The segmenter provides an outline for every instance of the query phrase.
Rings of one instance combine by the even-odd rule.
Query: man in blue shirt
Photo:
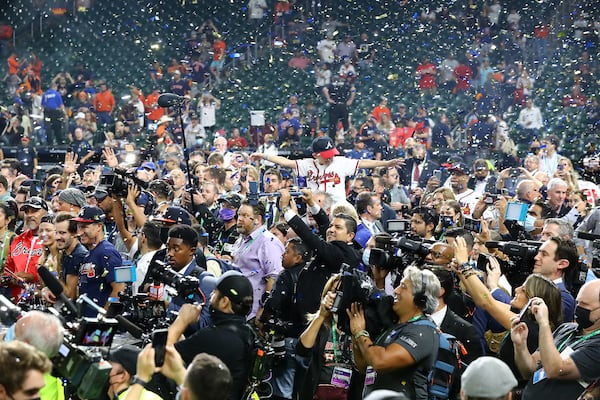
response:
[[[46,131],[48,145],[55,145],[59,142],[64,142],[64,123],[67,118],[67,113],[60,94],[56,89],[56,84],[54,84],[42,95],[42,99],[41,103],[44,110],[45,129]]]
[[[85,206],[73,221],[77,221],[77,231],[81,242],[89,251],[79,269],[79,294],[85,294],[99,306],[108,308],[108,298],[118,298],[118,293],[126,288],[124,284],[115,282],[115,268],[122,266],[122,259],[120,254],[113,245],[104,239],[104,226],[105,214],[99,207]],[[83,313],[87,316],[96,316],[93,309],[89,308]]]

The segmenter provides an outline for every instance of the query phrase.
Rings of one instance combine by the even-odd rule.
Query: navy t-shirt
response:
[[[85,258],[79,269],[79,290],[81,294],[85,293],[92,300],[101,307],[105,305],[112,290],[111,284],[115,279],[115,267],[122,266],[122,259],[120,254],[112,244],[103,239],[95,248],[91,250]],[[89,316],[95,316],[95,312],[86,306],[84,315]]]

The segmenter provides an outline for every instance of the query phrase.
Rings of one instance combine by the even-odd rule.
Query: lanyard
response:
[[[599,334],[600,334],[600,329],[592,332],[582,337],[574,342],[570,347],[574,347],[578,344],[586,340]],[[574,334],[572,332],[567,339],[558,347],[558,351],[561,352],[567,344]]]
[[[337,345],[337,339],[336,324],[335,319],[334,321],[332,317],[332,334],[333,348],[334,358],[334,362],[337,362],[339,358],[338,356]]]

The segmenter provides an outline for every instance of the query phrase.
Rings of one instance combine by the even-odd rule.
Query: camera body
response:
[[[392,308],[393,302],[393,297],[386,295],[384,291],[377,289],[373,281],[366,273],[356,269],[352,269],[349,265],[344,263],[341,268],[341,277],[337,292],[336,298],[332,308],[332,312],[337,314],[338,318],[337,326],[347,334],[351,334],[348,317],[346,311],[352,303],[357,302],[361,304],[365,313],[366,329],[374,338],[384,330],[396,323],[397,317]]]

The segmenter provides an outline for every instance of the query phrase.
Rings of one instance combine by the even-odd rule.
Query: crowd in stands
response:
[[[228,38],[219,21],[208,19],[188,34],[181,51],[164,69],[159,61],[149,69],[150,86],[111,87],[110,76],[100,82],[84,63],[49,75],[37,53],[10,52],[5,80],[9,102],[0,108],[0,134],[4,149],[0,170],[1,294],[21,305],[38,296],[49,306],[60,301],[40,277],[40,267],[57,276],[70,300],[84,293],[100,307],[107,307],[126,290],[164,301],[174,319],[168,330],[165,376],[182,385],[185,398],[201,398],[192,378],[202,364],[217,378],[228,399],[242,399],[250,373],[248,323],[263,334],[274,328],[285,340],[285,354],[272,370],[273,399],[377,399],[379,390],[392,390],[396,398],[427,399],[442,332],[460,339],[462,361],[475,366],[458,376],[447,398],[574,399],[599,382],[600,326],[600,210],[600,157],[595,142],[598,132],[598,19],[579,13],[569,40],[578,58],[571,67],[575,74],[555,99],[564,115],[585,114],[579,153],[562,151],[573,143],[549,127],[547,114],[556,111],[537,101],[542,77],[560,38],[549,6],[532,26],[499,0],[487,5],[472,0],[459,14],[445,6],[420,10],[413,16],[426,30],[454,26],[465,31],[466,47],[419,54],[419,64],[396,67],[411,70],[415,103],[407,104],[390,95],[394,81],[363,113],[352,113],[377,65],[395,62],[384,57],[383,30],[366,32],[331,13],[321,21],[310,18],[305,2],[252,0],[247,4],[249,33],[258,44],[268,28],[276,35],[269,46],[289,46],[288,74],[307,72],[312,92],[296,92],[272,108],[282,111],[272,118],[244,126],[221,127],[219,116],[235,98],[221,96],[233,79],[227,68]],[[152,347],[141,350],[123,348],[113,354],[109,396],[121,398],[169,398],[169,393],[150,382],[155,371]],[[347,275],[366,276],[379,295],[392,297],[386,315],[392,322],[373,332],[366,304],[338,304]],[[191,304],[155,280],[156,269],[165,264],[184,276],[198,277],[199,285]],[[43,165],[38,158],[40,148],[65,148],[60,165]],[[115,279],[115,269],[130,259],[136,267],[135,281],[126,284]],[[467,112],[453,114],[440,102],[464,100]],[[178,95],[171,107],[158,106],[162,93]],[[303,41],[313,29],[319,34],[318,42]]]

